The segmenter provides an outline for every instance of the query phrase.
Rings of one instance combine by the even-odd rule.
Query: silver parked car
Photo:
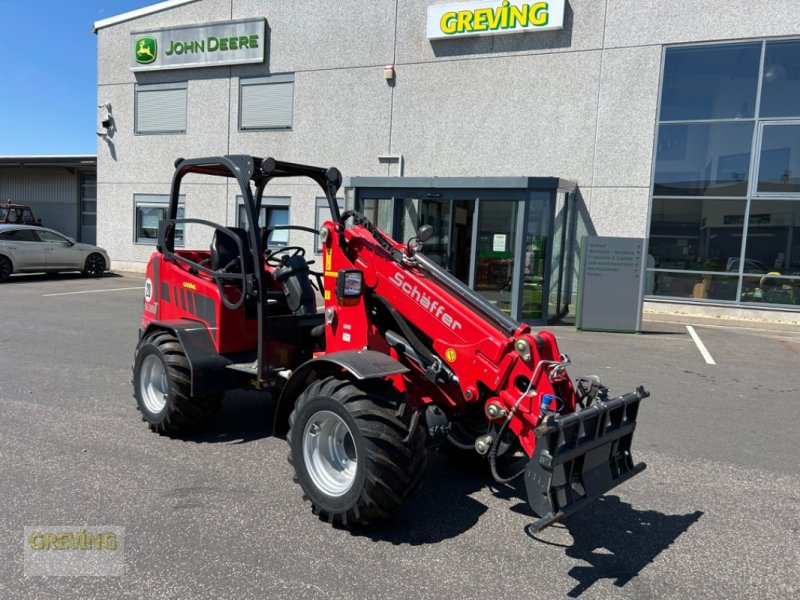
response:
[[[80,271],[86,276],[98,277],[104,273],[110,264],[109,256],[105,250],[93,245],[76,242],[72,239],[49,228],[22,225],[0,224],[0,282],[6,281],[12,273]]]

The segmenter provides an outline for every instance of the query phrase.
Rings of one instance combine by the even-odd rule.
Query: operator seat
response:
[[[238,246],[235,239],[217,229],[214,233],[210,248],[210,266],[212,270],[223,273],[240,274],[242,266]],[[248,298],[251,297],[253,266],[253,261],[249,243],[247,231],[241,228],[229,227],[228,229],[241,240],[243,254],[244,270],[246,277],[244,281],[232,278],[227,278],[223,275],[217,275],[222,281],[233,285]]]
[[[230,236],[224,233],[219,230],[215,230],[211,245],[210,264],[214,272],[224,268],[227,272],[234,273],[240,273],[241,265],[239,258],[239,249],[235,240]],[[242,248],[244,255],[244,263],[245,273],[253,273],[253,265],[252,254],[250,250],[248,235],[246,229],[235,227],[227,228],[236,235],[241,240]]]

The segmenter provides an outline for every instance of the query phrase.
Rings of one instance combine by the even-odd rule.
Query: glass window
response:
[[[65,244],[70,244],[69,240],[68,240],[63,236],[54,232],[46,230],[40,230],[37,232],[39,237],[42,242],[50,243]]]
[[[315,228],[318,232],[324,222],[332,219],[331,212],[326,198],[317,198],[316,202]],[[315,253],[322,253],[322,247],[319,235],[315,233]],[[340,211],[343,209],[344,203],[344,198],[337,198],[336,200]]]
[[[96,200],[81,200],[81,223],[82,227],[96,227]],[[80,240],[86,242],[87,240],[82,236]]]
[[[96,198],[96,177],[85,175],[81,177],[81,196],[86,199],[92,198]]]
[[[747,192],[752,139],[754,126],[752,122],[740,123],[690,124],[664,124],[660,126],[657,150],[654,195],[693,196],[745,196]]]
[[[267,227],[284,226],[289,226],[289,207],[283,206],[266,206],[266,215]],[[267,244],[268,248],[277,247],[284,247],[289,245],[289,230],[277,230],[269,233]]]
[[[238,205],[237,226],[238,227],[246,229],[248,226],[248,221],[247,212],[244,205],[240,202]],[[264,227],[266,222],[266,207],[262,206],[259,216],[259,227]]]
[[[417,229],[429,224],[433,229],[433,235],[424,244],[422,252],[425,256],[445,269],[450,269],[452,260],[450,254],[451,250],[450,239],[451,225],[450,221],[451,213],[451,201],[442,199],[425,199],[419,202],[419,218]]]
[[[800,124],[776,125],[763,125],[759,164],[757,192],[762,193],[800,193]]]
[[[746,208],[746,200],[730,200],[660,199],[656,197],[653,201],[649,247],[649,253],[652,257],[654,268],[703,271],[739,271],[731,266],[731,260],[738,260],[740,255],[744,216]]]
[[[800,305],[800,278],[780,276],[776,273],[772,272],[755,277],[743,277],[741,301],[749,303],[772,304],[794,306]]]
[[[136,85],[135,134],[150,134],[185,133],[187,128],[187,82],[147,85]]]
[[[771,272],[781,275],[800,276],[800,202],[753,200],[751,204],[749,223],[746,241],[746,273],[762,274]]]
[[[137,244],[156,244],[158,237],[158,227],[161,220],[168,218],[168,207],[169,197],[165,195],[134,195],[135,224],[134,239]],[[175,246],[184,246],[184,224],[177,224],[175,232]],[[180,196],[176,219],[184,219],[184,196]]]
[[[294,74],[284,74],[267,77],[240,80],[240,97],[239,126],[240,130],[267,129],[290,129],[292,125]]]
[[[96,240],[97,208],[97,199],[96,177],[85,174],[81,176],[81,218],[80,241],[86,243],[94,244]]]
[[[289,217],[290,197],[262,197],[262,204],[259,216],[259,228],[290,225]],[[267,242],[267,247],[272,248],[283,247],[289,245],[289,230],[279,230],[270,232]],[[237,196],[238,206],[237,227],[247,228],[248,220],[244,204],[241,196]]]
[[[738,283],[738,276],[686,273],[664,272],[655,271],[651,280],[652,290],[646,291],[650,295],[678,298],[723,301],[735,301]]]
[[[391,236],[393,233],[393,229],[392,225],[393,217],[392,211],[393,203],[391,199],[371,199],[363,199],[363,214],[375,225],[384,232]]]
[[[800,116],[800,40],[768,42],[766,46],[760,113],[761,118],[780,117],[795,117]]]
[[[20,230],[15,230],[3,232],[2,234],[5,241],[24,242],[38,242],[40,241],[33,229],[18,229]]]
[[[800,39],[668,48],[665,53],[659,132],[656,152],[646,291],[647,295],[794,306],[800,305],[800,142]],[[762,80],[756,76],[763,57]],[[756,134],[757,152],[750,152]],[[757,112],[754,108],[755,97],[761,98]]]
[[[705,46],[667,48],[665,57],[661,112],[661,121],[754,118],[757,86],[762,43],[756,43]]]

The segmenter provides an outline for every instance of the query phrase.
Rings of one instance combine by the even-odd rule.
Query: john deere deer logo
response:
[[[135,58],[137,63],[144,64],[151,63],[156,60],[157,50],[157,44],[155,38],[150,36],[137,38],[135,49]]]

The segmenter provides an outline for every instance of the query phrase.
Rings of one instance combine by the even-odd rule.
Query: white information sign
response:
[[[642,296],[642,280],[644,268],[643,252],[644,240],[637,238],[627,238],[587,236],[582,243],[581,264],[576,325],[578,329],[589,330],[605,330],[635,332],[641,330]]]

